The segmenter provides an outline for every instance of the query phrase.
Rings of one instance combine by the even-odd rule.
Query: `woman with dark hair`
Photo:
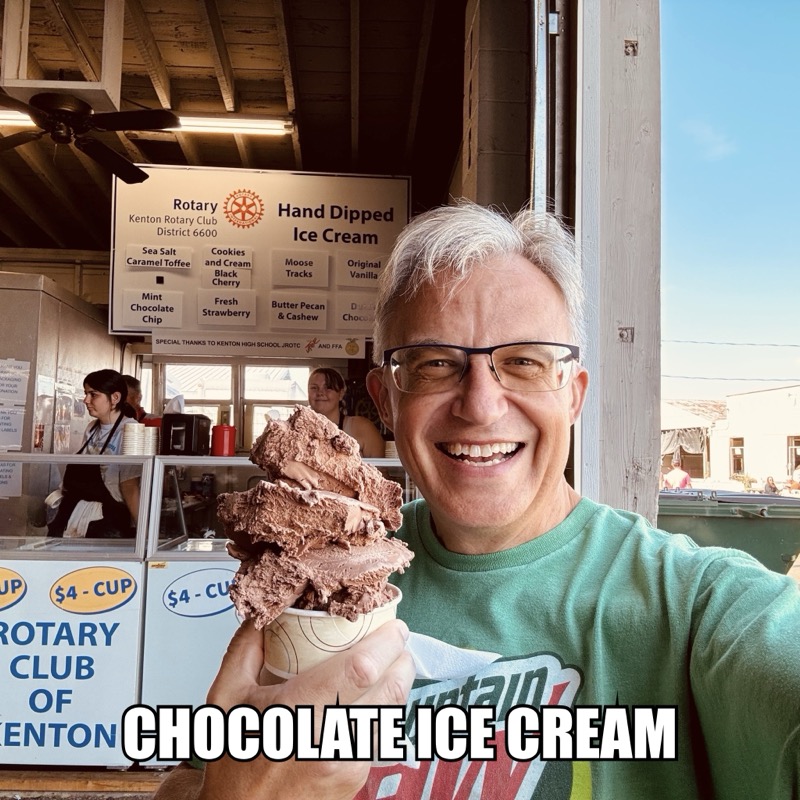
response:
[[[62,495],[55,518],[48,526],[49,535],[57,537],[118,538],[136,535],[131,523],[137,519],[140,496],[140,466],[115,464],[69,464],[65,472],[61,489]],[[124,426],[135,422],[133,409],[126,401],[128,389],[123,376],[115,370],[104,369],[90,373],[84,380],[84,404],[94,421],[87,426],[78,454],[95,455],[121,455],[122,435]]]
[[[385,443],[380,433],[370,420],[362,416],[349,416],[345,414],[344,399],[346,388],[344,380],[337,370],[330,368],[317,368],[310,373],[308,384],[309,405],[315,411],[327,417],[359,443],[362,457],[369,458],[383,458],[385,453]]]

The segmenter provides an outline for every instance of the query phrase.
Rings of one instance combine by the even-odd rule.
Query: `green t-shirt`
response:
[[[583,499],[563,522],[549,532],[513,549],[485,555],[462,555],[445,550],[432,531],[427,503],[419,500],[404,507],[404,523],[398,534],[416,554],[410,568],[392,579],[404,591],[399,613],[412,630],[465,649],[489,651],[502,656],[464,678],[416,681],[410,704],[494,705],[503,712],[517,704],[585,706],[677,706],[677,758],[672,760],[560,761],[512,761],[499,749],[495,762],[426,761],[376,767],[358,799],[390,797],[394,800],[474,800],[540,800],[652,800],[797,798],[800,791],[800,592],[792,579],[767,570],[747,554],[733,550],[699,547],[686,537],[654,530],[644,518]]]

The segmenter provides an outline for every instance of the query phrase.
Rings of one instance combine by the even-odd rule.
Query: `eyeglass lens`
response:
[[[573,358],[570,350],[567,346],[533,343],[503,345],[495,349],[490,356],[496,377],[505,388],[518,391],[553,391],[562,388],[568,381],[571,373]],[[392,355],[390,364],[395,383],[401,391],[416,393],[431,393],[447,391],[457,385],[469,367],[468,356],[463,350],[453,347],[427,345],[401,348]]]

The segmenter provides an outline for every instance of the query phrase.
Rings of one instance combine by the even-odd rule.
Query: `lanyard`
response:
[[[110,431],[106,439],[100,452],[100,455],[104,454],[106,449],[117,428],[120,424],[124,416],[121,411],[118,417]],[[86,447],[90,444],[95,434],[101,426],[101,424],[98,420],[93,427],[91,432],[87,440],[77,452],[77,454],[81,454]]]

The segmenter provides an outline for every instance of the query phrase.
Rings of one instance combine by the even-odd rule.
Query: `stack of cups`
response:
[[[385,457],[392,459],[397,459],[397,454],[396,443],[393,441],[386,441],[385,446]]]
[[[156,455],[159,453],[160,435],[160,428],[153,426],[145,426],[144,431],[144,453],[148,455]]]
[[[122,447],[121,455],[141,455],[145,454],[145,425],[138,423],[129,423],[123,426]]]

